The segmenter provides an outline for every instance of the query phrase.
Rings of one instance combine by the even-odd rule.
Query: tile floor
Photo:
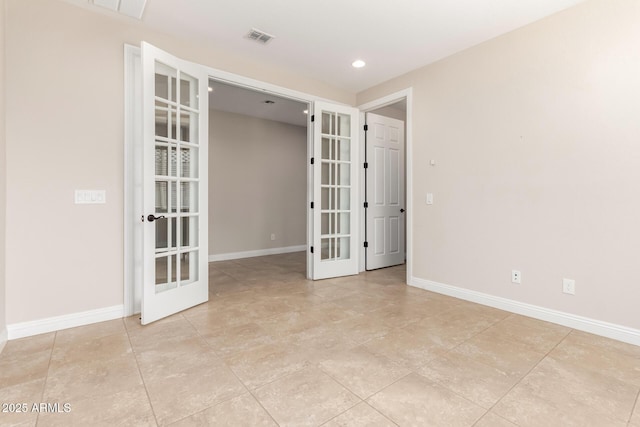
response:
[[[640,348],[403,285],[405,268],[401,266],[345,278],[315,282],[304,280],[304,253],[211,263],[210,267],[210,302],[142,328],[137,316],[8,342],[0,358],[0,403],[28,403],[28,413],[0,413],[0,425],[39,426],[156,426],[320,426],[599,426],[640,427]],[[32,403],[70,403],[69,413],[30,412]]]

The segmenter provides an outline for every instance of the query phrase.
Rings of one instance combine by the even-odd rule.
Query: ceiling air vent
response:
[[[246,38],[253,40],[262,44],[266,44],[276,37],[258,29],[253,28],[247,33]]]

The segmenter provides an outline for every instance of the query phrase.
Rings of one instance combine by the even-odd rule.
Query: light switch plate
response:
[[[106,190],[75,190],[75,204],[106,204]]]
[[[433,203],[433,194],[431,193],[427,193],[426,197],[426,201],[427,205],[432,205]]]

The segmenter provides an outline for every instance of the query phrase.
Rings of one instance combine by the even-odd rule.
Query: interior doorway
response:
[[[413,274],[412,269],[413,262],[412,253],[412,246],[413,196],[412,191],[413,187],[412,176],[412,122],[413,118],[412,103],[412,87],[399,91],[360,105],[361,122],[366,122],[366,113],[372,113],[400,120],[404,122],[404,199],[404,212],[400,212],[404,215],[404,239],[406,274],[406,283],[410,283]],[[361,225],[360,232],[368,240],[370,235],[366,229],[367,215],[365,189],[361,198]],[[367,271],[366,257],[369,241],[366,248],[364,243],[361,248],[360,265],[360,271]],[[363,166],[360,175],[361,188],[365,188],[366,176],[366,170]],[[361,147],[361,157],[369,160],[365,148],[364,142]],[[360,138],[364,140],[367,136],[363,125]]]
[[[406,242],[406,223],[405,219],[406,207],[405,143],[406,99],[391,105],[365,113],[366,127],[365,152],[365,217],[365,248],[366,253],[365,266],[366,270],[371,270],[405,264]]]
[[[301,101],[232,84],[214,79],[209,79],[209,261],[222,261],[302,251],[306,250],[307,151],[308,119],[309,104]]]

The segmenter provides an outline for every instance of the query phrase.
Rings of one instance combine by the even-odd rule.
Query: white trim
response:
[[[276,248],[272,248],[230,253],[209,255],[209,262],[221,261],[238,259],[256,257],[269,255],[282,254],[296,252],[306,251],[307,245],[299,245],[297,246],[293,246]]]
[[[122,318],[124,313],[124,305],[114,306],[54,317],[7,325],[8,335],[9,340],[15,339],[81,326],[87,325],[100,322]]]
[[[124,49],[124,78],[124,153],[124,213],[124,313],[126,317],[141,312],[142,271],[141,266],[141,259],[136,259],[136,254],[141,254],[142,234],[142,227],[138,218],[142,212],[141,191],[142,173],[141,168],[135,166],[141,161],[139,157],[142,148],[141,91],[141,52],[139,47],[125,44]]]
[[[405,167],[406,181],[406,257],[406,282],[410,284],[413,273],[413,192],[413,111],[413,88],[411,87],[399,91],[361,105],[358,108],[363,116],[366,112],[387,106],[406,98],[406,126],[405,139],[406,161]],[[360,271],[365,271],[364,256],[364,247],[360,246]],[[361,179],[360,186],[363,190],[361,194],[361,200],[363,203],[364,183],[364,170],[360,175]],[[361,212],[361,235],[364,236],[364,210],[362,207]],[[361,145],[361,158],[364,158],[364,141]]]
[[[415,287],[496,308],[510,312],[554,323],[601,336],[640,346],[640,330],[589,318],[508,299],[428,280],[412,277],[409,284]]]
[[[0,354],[1,354],[8,340],[8,331],[6,327],[2,329],[2,330],[0,333]]]

